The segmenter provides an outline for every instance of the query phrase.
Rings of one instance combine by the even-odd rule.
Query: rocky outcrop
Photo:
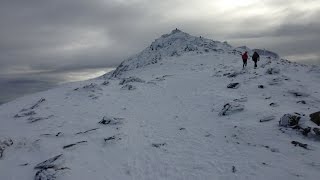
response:
[[[310,120],[319,126],[320,126],[320,111],[318,112],[317,112],[310,114]]]

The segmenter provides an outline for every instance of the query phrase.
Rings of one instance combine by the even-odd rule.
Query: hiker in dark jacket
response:
[[[255,64],[254,63],[254,68],[257,68],[257,60],[258,62],[260,57],[259,54],[256,52],[255,51],[252,57],[252,61],[253,60]]]
[[[243,68],[247,66],[247,63],[248,55],[246,50],[244,54],[242,54],[243,66]]]

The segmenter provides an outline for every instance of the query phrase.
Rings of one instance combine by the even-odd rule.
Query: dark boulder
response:
[[[320,111],[318,112],[317,112],[310,114],[310,120],[319,126],[320,124]]]
[[[226,87],[228,88],[235,89],[239,88],[240,84],[241,83],[231,83]]]

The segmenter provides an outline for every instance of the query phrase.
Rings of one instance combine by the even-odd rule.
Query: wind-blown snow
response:
[[[123,62],[114,72],[93,80],[67,84],[51,90],[24,97],[0,106],[0,147],[4,149],[0,164],[0,179],[33,179],[42,177],[73,180],[84,179],[147,179],[244,179],[318,179],[320,167],[320,149],[319,138],[312,131],[308,136],[304,136],[296,129],[280,127],[278,122],[284,114],[299,113],[305,126],[316,127],[308,118],[309,114],[318,111],[320,106],[320,91],[319,68],[299,64],[271,57],[261,56],[258,69],[254,69],[251,59],[246,69],[242,70],[242,61],[238,51],[227,44],[189,35],[176,29],[170,34],[162,36],[143,52]],[[292,144],[292,141],[308,144],[308,149]],[[226,88],[231,83],[240,83],[237,89]],[[228,113],[221,113],[223,109]]]

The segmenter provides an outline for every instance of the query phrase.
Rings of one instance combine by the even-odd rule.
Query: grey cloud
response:
[[[203,16],[200,11],[191,18],[180,13],[175,17],[181,8],[201,3],[205,6],[209,1],[191,1],[187,2],[179,0],[172,1],[138,0],[125,1],[113,0],[67,0],[45,1],[40,0],[20,1],[7,1],[2,2],[0,9],[0,70],[9,69],[18,66],[23,66],[38,70],[42,69],[56,71],[60,69],[65,70],[115,66],[129,56],[141,50],[154,39],[176,27],[196,35],[205,35],[212,39],[234,41],[238,39],[258,39],[262,41],[270,37],[279,36],[277,37],[289,36],[293,39],[297,37],[304,37],[300,45],[292,45],[292,41],[274,42],[274,48],[279,48],[280,54],[292,55],[292,49],[299,49],[300,53],[310,53],[310,49],[315,50],[312,46],[319,47],[318,43],[310,37],[317,37],[320,26],[316,23],[319,18],[319,11],[314,10],[309,12],[296,8],[302,2],[297,0],[269,0],[256,3],[247,7],[233,8],[225,12],[214,9],[212,15],[207,17]],[[241,15],[253,9],[261,8],[262,6],[272,8],[275,14],[265,14],[243,18]],[[96,33],[95,41],[99,42],[85,42],[87,33]],[[282,22],[273,26],[267,26],[280,15],[284,17]],[[74,45],[80,48],[66,50],[60,49],[65,46],[67,48]],[[302,19],[309,21],[308,26],[298,21]],[[303,3],[313,3],[313,0],[307,0]],[[264,42],[257,42],[254,46],[258,46]],[[282,44],[291,48],[281,48]],[[306,43],[311,39],[311,46]],[[99,46],[100,41],[106,43]],[[81,48],[83,44],[85,47],[88,43],[88,47]]]

